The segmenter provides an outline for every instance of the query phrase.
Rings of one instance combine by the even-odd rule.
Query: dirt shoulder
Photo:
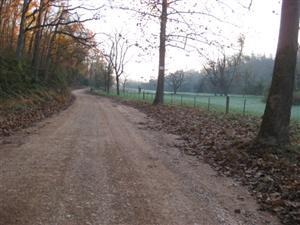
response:
[[[0,224],[11,225],[59,224],[63,225],[118,224],[127,225],[150,224],[233,225],[253,225],[280,224],[276,218],[268,213],[259,211],[255,200],[246,189],[233,180],[219,175],[209,166],[196,158],[185,154],[177,146],[183,143],[179,136],[170,134],[160,131],[148,129],[148,124],[155,122],[151,118],[131,107],[115,103],[110,99],[87,95],[80,91],[76,91],[76,100],[74,104],[58,115],[48,119],[25,131],[6,138],[5,143],[0,145]]]

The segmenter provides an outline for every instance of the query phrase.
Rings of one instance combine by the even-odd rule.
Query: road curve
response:
[[[269,214],[257,211],[258,207],[254,200],[245,189],[230,179],[217,176],[215,172],[207,165],[195,158],[183,154],[173,145],[178,141],[176,136],[166,134],[162,132],[148,130],[145,125],[148,119],[145,115],[132,108],[115,103],[110,99],[88,95],[80,90],[74,92],[77,98],[74,104],[65,111],[11,137],[0,140],[0,209],[0,225],[141,225],[150,225],[154,224],[169,225],[252,225],[279,224],[277,220]]]

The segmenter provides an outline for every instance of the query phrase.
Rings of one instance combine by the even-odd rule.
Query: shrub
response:
[[[31,95],[32,92],[48,90],[49,89],[54,89],[60,92],[68,91],[68,87],[73,79],[72,72],[64,69],[53,71],[51,73],[50,79],[46,81],[43,78],[42,74],[40,78],[36,80],[34,77],[34,73],[31,66],[31,63],[25,60],[19,62],[13,57],[4,57],[0,56],[0,100],[4,100],[11,97],[12,98],[23,96]]]

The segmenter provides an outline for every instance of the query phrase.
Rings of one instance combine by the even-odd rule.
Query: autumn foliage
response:
[[[84,22],[96,18],[81,19],[77,12],[81,6],[74,7],[69,5],[68,1],[62,0],[0,0],[0,96],[4,97],[12,93],[24,93],[26,90],[40,86],[52,87],[65,86],[78,79],[88,69],[85,60],[90,50],[95,44],[93,39],[93,35],[83,24]]]

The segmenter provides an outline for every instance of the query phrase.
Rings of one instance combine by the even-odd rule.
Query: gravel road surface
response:
[[[74,104],[64,111],[10,137],[0,139],[0,225],[128,225],[244,225],[275,225],[280,223],[272,215],[259,211],[258,206],[245,187],[241,187],[231,179],[218,176],[209,166],[194,157],[185,155],[174,146],[180,141],[176,136],[157,131],[146,129],[148,118],[142,113],[134,109],[115,102],[107,98],[88,95],[82,89],[74,92],[77,98]]]

